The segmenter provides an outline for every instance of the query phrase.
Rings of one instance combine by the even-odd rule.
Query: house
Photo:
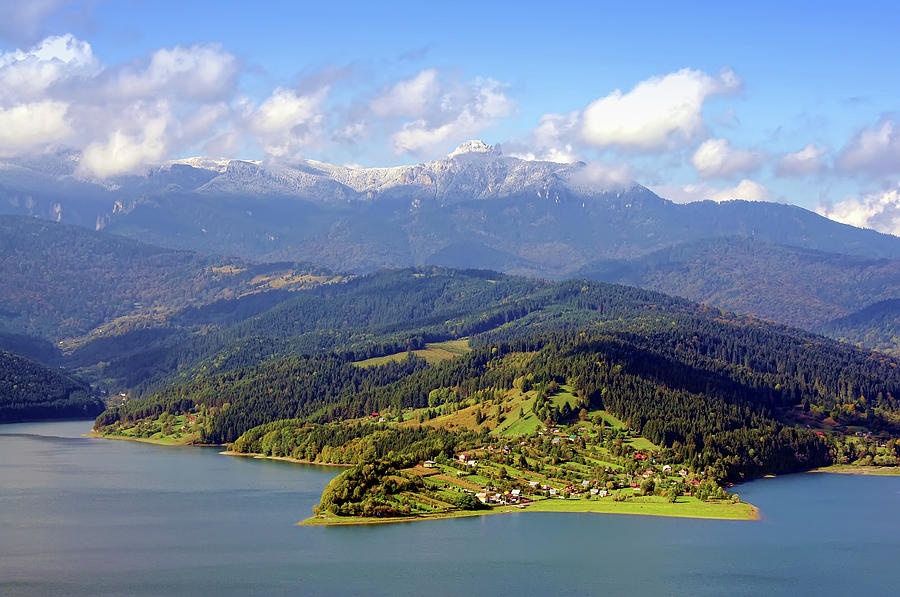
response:
[[[599,489],[593,488],[589,490],[591,495],[596,495],[599,493]]]
[[[520,489],[514,489],[510,492],[512,496],[517,498],[520,497],[521,491]]]
[[[469,461],[470,457],[468,454],[464,453],[460,453],[457,458],[461,463],[465,463]]]
[[[426,460],[423,464],[423,467],[431,469],[436,468],[436,464],[435,462],[430,460]]]
[[[533,488],[537,487],[539,484],[539,482],[537,481],[530,481],[529,484],[530,487]]]
[[[606,497],[609,495],[609,491],[605,490],[599,490],[598,495],[600,497]]]
[[[556,444],[560,443],[560,438],[556,437],[555,436],[552,440],[553,445],[554,444]]]
[[[672,469],[673,468],[669,465],[664,465],[662,468],[662,472],[666,473],[671,471]]]
[[[588,487],[590,485],[590,481],[586,480],[583,480],[581,484],[583,488],[584,487]]]
[[[643,454],[639,453],[636,453],[634,457],[635,460],[646,460],[647,458],[647,456]]]
[[[681,477],[685,477],[688,475],[688,471],[686,469],[682,468],[679,472],[679,474]]]
[[[551,496],[555,496],[558,494],[558,490],[554,488],[550,488],[549,491],[549,495]]]

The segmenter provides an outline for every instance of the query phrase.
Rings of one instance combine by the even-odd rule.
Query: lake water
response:
[[[760,480],[739,487],[739,494],[762,509],[760,522],[713,521],[642,516],[528,513],[378,526],[331,528],[297,527],[294,523],[309,516],[325,485],[340,469],[226,457],[211,448],[173,448],[81,437],[90,429],[90,421],[0,425],[0,595],[456,595],[772,595],[891,595],[899,592],[896,570],[900,557],[900,478],[807,474]]]

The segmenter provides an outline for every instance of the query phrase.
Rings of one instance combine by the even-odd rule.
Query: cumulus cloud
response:
[[[507,146],[509,155],[531,161],[538,160],[565,163],[578,161],[578,150],[570,140],[574,136],[579,124],[580,112],[574,111],[564,115],[556,114],[547,114],[542,116],[540,123],[532,132],[529,139],[521,143],[514,143]]]
[[[101,70],[89,44],[70,35],[49,37],[29,50],[18,50],[0,53],[0,101],[22,101],[34,99],[41,99],[50,87],[68,79],[94,76]]]
[[[499,118],[509,115],[514,108],[514,103],[506,94],[506,85],[492,79],[477,79],[471,82],[441,81],[429,74],[420,73],[415,78],[399,83],[413,94],[406,101],[400,101],[394,92],[398,87],[377,98],[372,107],[374,113],[419,116],[413,120],[405,120],[390,138],[396,154],[409,153],[416,155],[427,155],[455,144],[461,139],[477,136],[483,129],[492,124]],[[390,102],[384,98],[394,98]]]
[[[627,93],[617,90],[593,102],[584,109],[581,120],[581,135],[588,144],[597,147],[616,146],[641,150],[659,150],[675,146],[695,139],[704,129],[702,110],[705,101],[715,95],[732,93],[740,89],[740,81],[731,70],[725,69],[717,76],[711,76],[701,71],[689,69],[683,69],[662,77],[654,77],[640,83]]]
[[[322,104],[328,94],[328,87],[303,95],[293,90],[279,88],[248,116],[249,131],[255,134],[265,152],[273,157],[296,157],[319,137],[319,127],[324,119]]]
[[[850,198],[833,205],[820,205],[816,210],[820,215],[839,222],[863,228],[869,228],[895,235],[900,235],[900,187],[867,195],[857,198]]]
[[[760,166],[766,158],[762,152],[734,148],[727,139],[710,139],[703,142],[692,156],[691,162],[699,174],[705,178],[721,177],[726,178],[736,174],[752,170]]]
[[[170,123],[164,114],[144,120],[138,127],[129,127],[137,130],[132,133],[122,129],[116,129],[104,140],[91,143],[85,147],[82,153],[80,166],[82,173],[94,175],[102,178],[134,170],[148,163],[161,159],[168,148],[167,141],[167,129]]]
[[[72,131],[66,117],[68,106],[64,102],[44,101],[17,105],[7,109],[0,107],[0,155],[15,155],[20,153],[33,151],[61,141],[68,137]]]
[[[823,160],[829,151],[828,147],[818,147],[814,144],[810,143],[800,151],[786,154],[781,157],[776,167],[776,174],[780,176],[803,176],[817,173],[822,171],[826,167]]]
[[[836,166],[844,172],[865,174],[879,176],[900,173],[900,126],[891,119],[885,117],[873,127],[868,127],[858,131],[841,151],[836,160]]]
[[[374,114],[380,117],[400,116],[405,117],[419,117],[424,114],[429,103],[433,101],[441,91],[437,69],[424,69],[413,77],[398,82],[374,99],[371,104],[371,108]]]
[[[215,43],[161,48],[121,65],[106,65],[95,57],[90,44],[71,35],[49,37],[30,48],[0,53],[0,156],[8,158],[60,148],[83,152],[78,174],[89,177],[112,177],[142,169],[153,161],[172,157],[172,152],[201,151],[220,155],[254,148],[272,158],[295,159],[333,143],[353,144],[376,135],[389,139],[394,151],[432,157],[435,151],[476,135],[500,118],[511,113],[514,107],[503,84],[490,78],[463,82],[436,69],[424,69],[407,78],[386,85],[373,95],[363,88],[354,99],[331,91],[347,69],[331,70],[294,88],[278,87],[260,100],[238,96],[238,81],[243,71],[241,60]]]
[[[83,152],[78,173],[84,176],[106,177],[133,171],[165,157],[173,147],[205,142],[234,117],[229,105],[233,95],[240,66],[235,57],[218,46],[206,44],[159,49],[144,58],[119,66],[104,66],[94,55],[90,44],[71,35],[49,37],[30,48],[0,53],[0,156],[14,157],[64,146]]]
[[[215,44],[198,44],[186,47],[182,46],[159,49],[152,54],[146,64],[129,65],[115,74],[108,83],[107,91],[111,96],[147,98],[160,93],[177,94],[183,97],[199,99],[216,99],[228,94],[233,89],[239,66],[236,57]]]
[[[735,187],[722,188],[712,187],[705,184],[693,184],[681,186],[670,186],[664,185],[658,186],[653,189],[660,196],[677,203],[688,203],[698,201],[711,201],[720,202],[734,200],[759,201],[772,201],[772,195],[766,187],[754,181],[747,179],[743,179]]]
[[[570,174],[570,181],[582,189],[591,191],[606,190],[611,188],[627,186],[633,182],[631,171],[627,165],[619,164],[609,164],[598,162],[591,162]]]
[[[699,138],[706,130],[703,118],[703,106],[712,96],[735,93],[741,89],[741,82],[731,70],[723,69],[716,77],[694,69],[684,69],[643,81],[627,92],[618,89],[596,100],[583,109],[563,114],[545,114],[524,145],[531,148],[520,152],[524,155],[530,153],[538,157],[563,156],[572,159],[584,148],[607,149],[619,149],[628,151],[653,152],[676,149]]]

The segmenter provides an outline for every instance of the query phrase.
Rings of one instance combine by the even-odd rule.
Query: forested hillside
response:
[[[122,237],[27,217],[0,216],[0,279],[4,280],[0,300],[0,330],[60,341],[89,334],[104,335],[159,325],[178,309],[278,288],[304,288],[329,280],[332,276],[320,268],[285,263],[255,264],[242,259],[204,256],[192,252],[164,249]]]
[[[14,422],[24,420],[54,418],[83,418],[95,416],[105,408],[103,402],[93,394],[87,385],[21,356],[0,350],[0,423]]]
[[[604,409],[627,423],[629,428],[659,445],[675,450],[696,467],[724,480],[801,469],[829,462],[829,447],[807,426],[837,434],[857,427],[888,435],[898,433],[900,376],[896,361],[809,334],[626,287],[582,282],[543,286],[526,299],[529,309],[507,300],[503,317],[468,316],[470,322],[492,321],[485,329],[469,328],[445,321],[436,328],[429,317],[411,319],[427,327],[406,330],[423,336],[422,329],[473,333],[474,352],[430,367],[414,356],[380,367],[361,368],[353,364],[359,353],[332,351],[311,357],[294,357],[194,379],[107,411],[96,421],[99,431],[154,436],[169,418],[190,413],[203,442],[231,442],[256,425],[291,417],[320,423],[358,419],[376,412],[392,421],[408,409],[420,409],[421,420],[463,411],[477,429],[511,416],[506,407],[550,424],[577,416],[579,409]],[[380,300],[395,295],[396,311],[410,317],[402,296],[419,305],[421,296],[414,293],[438,282],[451,288],[465,272],[403,270],[372,279]],[[570,386],[577,403],[561,405],[549,400],[549,386]],[[531,392],[528,405],[506,401],[511,392]],[[348,318],[371,323],[370,319],[340,303]],[[272,319],[291,326],[294,317]]]
[[[900,261],[853,256],[762,242],[748,238],[713,239],[671,247],[632,261],[607,261],[594,263],[580,272],[588,278],[639,286],[779,322],[811,329],[854,312],[869,304],[900,296]]]
[[[593,263],[579,272],[587,278],[638,286],[770,320],[797,326],[871,348],[893,350],[898,349],[890,324],[882,317],[850,316],[871,305],[900,297],[900,261],[839,254],[763,242],[751,238],[733,237],[721,239],[709,239],[668,248],[634,260],[607,260]],[[866,329],[854,330],[855,324],[864,325]]]
[[[249,366],[266,360],[297,355],[337,353],[356,360],[425,348],[425,344],[467,337],[510,326],[529,330],[573,328],[589,322],[630,317],[651,310],[687,311],[697,308],[689,302],[638,289],[579,281],[559,283],[537,281],[478,270],[453,270],[442,267],[382,271],[337,285],[329,285],[299,293],[260,313],[240,308],[245,299],[223,302],[221,308],[189,310],[172,319],[177,325],[163,335],[145,342],[140,351],[119,356],[111,355],[98,374],[107,379],[115,379],[142,394],[171,382],[205,378],[214,372]],[[226,316],[227,307],[250,317]],[[194,335],[180,332],[194,329]]]
[[[900,299],[889,299],[868,306],[852,314],[838,318],[819,327],[819,331],[830,336],[859,346],[868,347],[887,352],[896,356],[900,356]]]

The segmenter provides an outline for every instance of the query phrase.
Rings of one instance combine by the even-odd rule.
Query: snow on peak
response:
[[[470,140],[462,143],[452,152],[449,155],[450,158],[461,155],[475,153],[489,154],[497,156],[502,155],[501,147],[500,144],[488,145],[480,140]]]
[[[177,164],[180,165],[185,165],[196,168],[215,171],[221,173],[226,171],[232,159],[222,158],[218,159],[202,157],[191,157],[179,159],[171,160],[167,163],[171,165]]]

